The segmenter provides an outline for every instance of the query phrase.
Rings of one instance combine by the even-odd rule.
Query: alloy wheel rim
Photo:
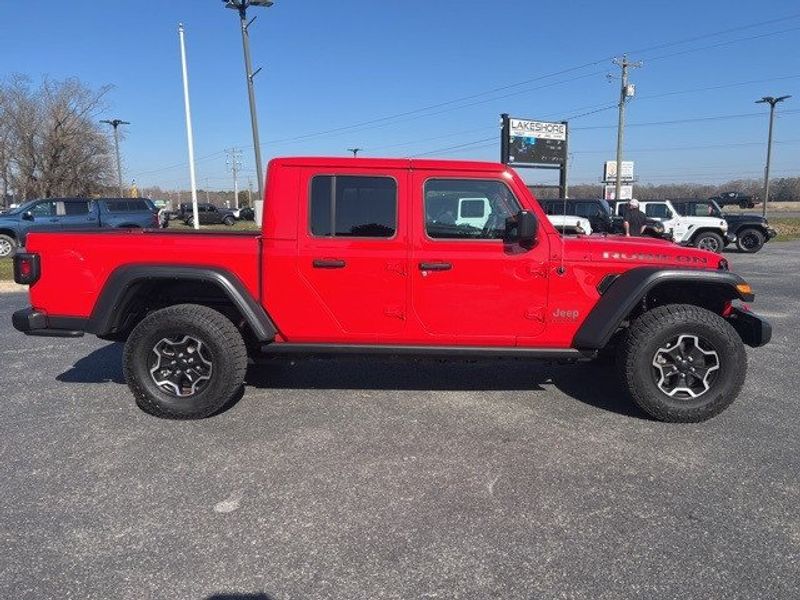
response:
[[[8,240],[2,239],[0,242],[0,256],[4,257],[10,255],[13,248],[11,244]]]
[[[747,234],[742,237],[742,245],[747,249],[754,249],[757,245],[757,237],[753,234]]]
[[[720,368],[720,358],[714,347],[707,341],[695,335],[683,334],[673,338],[657,349],[652,360],[652,372],[657,386],[665,394],[670,397],[683,400],[693,400],[707,393],[713,386]]]
[[[152,380],[162,391],[176,397],[183,398],[194,396],[206,387],[213,374],[213,364],[212,357],[206,345],[201,340],[188,335],[161,339],[153,346],[149,370]]]
[[[699,248],[716,252],[719,247],[717,240],[713,238],[708,237],[703,239],[698,245]]]

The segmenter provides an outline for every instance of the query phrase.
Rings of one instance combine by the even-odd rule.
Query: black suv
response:
[[[586,218],[590,223],[593,232],[600,233],[613,233],[613,222],[611,209],[607,201],[603,199],[542,199],[538,200],[546,214],[551,215],[577,216]]]
[[[759,251],[765,243],[775,237],[777,233],[768,223],[767,219],[759,215],[753,214],[732,214],[724,213],[716,201],[712,199],[707,200],[695,199],[671,199],[671,203],[680,214],[686,216],[711,216],[723,218],[728,224],[728,239],[733,238],[739,250],[748,253],[754,253]]]
[[[209,203],[198,203],[198,215],[200,224],[223,224],[227,226],[233,226],[237,220],[232,210],[221,208]],[[192,203],[181,203],[179,207],[178,218],[182,220],[186,225],[193,225],[193,212]]]

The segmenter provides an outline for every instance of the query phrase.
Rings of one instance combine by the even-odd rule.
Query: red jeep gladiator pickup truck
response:
[[[124,374],[141,409],[162,417],[185,419],[211,416],[232,400],[243,385],[249,360],[276,354],[337,352],[509,357],[560,360],[588,359],[614,348],[623,384],[636,403],[655,419],[690,423],[706,419],[725,409],[739,395],[746,373],[745,345],[756,347],[768,343],[772,327],[737,301],[752,301],[751,287],[719,255],[654,239],[597,236],[561,238],[516,172],[501,164],[457,161],[381,159],[279,158],[269,163],[262,232],[91,231],[30,234],[25,251],[15,256],[15,279],[30,286],[31,306],[12,315],[15,328],[29,335],[73,337],[91,333],[103,339],[124,341]]]

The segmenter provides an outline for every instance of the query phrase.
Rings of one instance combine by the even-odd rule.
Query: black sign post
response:
[[[567,121],[555,123],[513,118],[506,113],[502,114],[501,163],[524,168],[559,169],[559,184],[535,186],[546,189],[558,189],[561,197],[566,197],[568,192],[567,183],[568,127]]]

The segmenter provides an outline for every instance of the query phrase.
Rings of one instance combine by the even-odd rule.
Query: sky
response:
[[[684,181],[718,183],[738,177],[762,177],[766,151],[768,107],[753,101],[765,95],[795,95],[778,108],[772,169],[775,176],[800,176],[800,6],[796,0],[769,0],[758,3],[741,0],[621,0],[615,3],[571,0],[432,0],[420,2],[392,0],[276,0],[273,8],[252,8],[251,40],[254,66],[264,69],[255,78],[263,157],[307,155],[348,155],[347,148],[360,147],[362,156],[419,156],[498,161],[499,157],[499,115],[504,112],[520,118],[570,121],[570,183],[599,182],[604,161],[615,158],[618,84],[606,76],[620,73],[610,60],[626,52],[643,66],[630,72],[637,94],[626,107],[625,158],[635,161],[638,180],[653,183]],[[92,86],[113,85],[103,117],[130,120],[122,145],[124,180],[171,189],[188,189],[189,173],[177,27],[181,21],[186,30],[198,187],[215,190],[233,188],[224,150],[235,147],[242,149],[242,188],[255,172],[238,16],[220,0],[181,0],[41,1],[29,4],[0,0],[0,78],[18,72],[34,79],[77,77]],[[554,171],[524,170],[529,182],[556,183]]]

